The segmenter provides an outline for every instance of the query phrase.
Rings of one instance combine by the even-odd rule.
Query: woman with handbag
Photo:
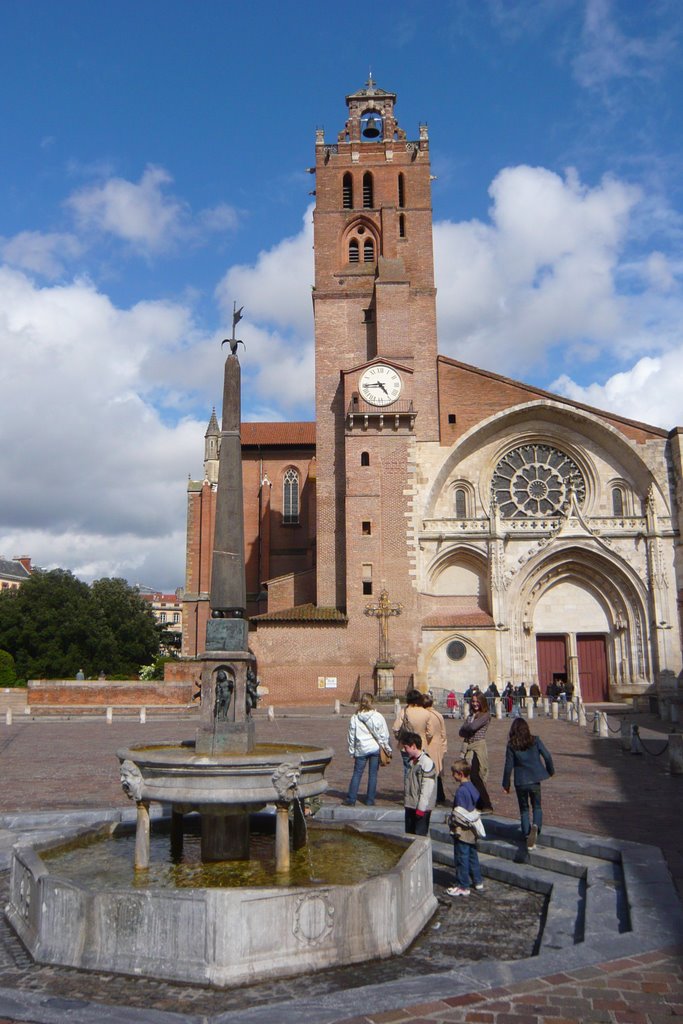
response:
[[[349,753],[354,759],[354,769],[344,806],[354,806],[358,796],[358,792],[366,765],[368,766],[368,777],[366,803],[369,807],[375,804],[377,777],[380,760],[380,750],[391,751],[388,728],[384,717],[373,708],[374,700],[373,695],[369,693],[362,693],[356,713],[350,719],[348,731],[348,745]]]

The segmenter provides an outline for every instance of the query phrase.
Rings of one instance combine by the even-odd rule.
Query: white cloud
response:
[[[603,409],[614,410],[625,416],[647,423],[666,428],[683,423],[683,396],[680,385],[683,375],[683,347],[657,357],[642,357],[629,370],[612,375],[604,384],[593,383],[583,387],[564,374],[551,385],[552,389],[572,399]]]
[[[658,77],[664,62],[674,54],[677,45],[671,36],[671,27],[649,38],[641,35],[628,35],[621,29],[616,16],[620,10],[609,0],[587,0],[582,35],[581,47],[574,61],[574,72],[579,84],[587,88],[602,87],[615,80],[626,80],[638,77],[652,79]],[[649,21],[650,27],[657,22],[655,16]]]
[[[283,240],[270,249],[260,253],[254,265],[239,265],[231,267],[217,287],[216,296],[228,319],[231,315],[234,301],[244,308],[255,322],[270,324],[285,330],[294,330],[304,334],[310,334],[312,327],[311,287],[313,283],[313,247],[312,206],[304,214],[302,231],[298,235]]]
[[[150,398],[155,382],[145,376],[145,353],[174,345],[193,330],[190,312],[181,306],[148,302],[120,310],[88,283],[76,281],[67,286],[38,288],[20,272],[0,268],[0,340],[5,386],[0,411],[0,435],[15,440],[0,447],[0,476],[6,483],[0,508],[0,543],[5,554],[29,553],[37,564],[95,568],[97,575],[123,573],[128,576],[148,558],[153,559],[160,575],[149,583],[170,588],[182,584],[183,531],[187,472],[197,473],[202,455],[201,440],[206,425],[188,417],[171,426],[162,421]]]
[[[136,249],[146,252],[161,251],[175,241],[181,232],[187,209],[184,203],[164,192],[164,187],[171,183],[172,178],[162,167],[147,166],[138,184],[114,176],[102,184],[85,187],[72,194],[66,205],[75,213],[81,227],[109,233],[129,243]]]
[[[23,231],[11,238],[5,239],[0,238],[0,258],[15,267],[53,279],[63,274],[65,263],[80,255],[82,248],[80,241],[72,234],[64,233],[43,233],[36,231]]]
[[[489,189],[493,202],[489,222],[436,223],[434,233],[441,351],[488,367],[498,366],[520,374],[556,345],[586,341],[606,346],[622,340],[623,316],[615,281],[619,255],[626,233],[629,215],[640,194],[634,189],[609,177],[593,190],[581,185],[573,171],[563,178],[546,169],[522,166],[501,170]]]

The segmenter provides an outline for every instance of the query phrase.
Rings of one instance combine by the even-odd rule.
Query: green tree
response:
[[[94,599],[91,589],[66,570],[57,569],[48,572],[36,571],[16,590],[0,592],[0,646],[14,656],[18,678],[72,678],[81,667],[90,676],[113,663],[116,651],[116,640],[99,605]]]
[[[14,658],[8,651],[0,650],[0,687],[13,687],[17,681]]]
[[[159,651],[161,629],[156,623],[152,610],[136,589],[120,578],[103,578],[92,583],[92,595],[113,635],[115,644],[114,664],[108,671],[115,674],[135,675],[140,666],[154,660]]]

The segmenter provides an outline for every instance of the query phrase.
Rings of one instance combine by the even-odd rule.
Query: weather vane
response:
[[[238,344],[242,344],[246,352],[246,347],[243,341],[235,338],[235,329],[237,324],[242,318],[243,307],[237,310],[235,300],[233,303],[232,328],[232,334],[231,338],[222,340],[221,347],[228,342],[230,345],[232,355],[236,355]]]

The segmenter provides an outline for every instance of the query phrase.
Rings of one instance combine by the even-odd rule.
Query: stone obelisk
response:
[[[225,361],[223,399],[210,596],[211,617],[207,623],[206,648],[200,658],[203,663],[201,682],[201,721],[196,740],[197,754],[248,753],[254,746],[254,728],[250,713],[256,702],[256,680],[254,659],[248,648],[248,623],[246,615],[246,586],[244,552],[244,520],[240,429],[241,421],[241,374],[237,351],[239,340],[235,338],[235,328],[241,317],[241,309],[233,312],[232,338],[227,340],[231,350]]]

